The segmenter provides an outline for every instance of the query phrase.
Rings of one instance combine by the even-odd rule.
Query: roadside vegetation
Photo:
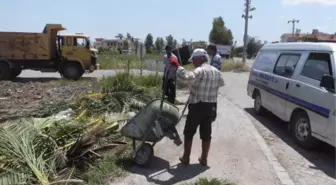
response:
[[[100,65],[100,69],[126,69],[124,70],[131,69],[140,69],[142,65],[142,69],[146,69],[146,65],[147,60],[157,60],[158,62],[162,62],[162,58],[158,55],[148,55],[143,61],[141,65],[141,61],[139,57],[135,55],[117,55],[119,54],[110,55],[102,54],[99,58]],[[232,72],[230,71],[239,72],[249,72],[250,70],[247,66],[240,62],[236,62],[232,59],[223,59],[222,72]],[[194,69],[193,65],[191,64],[190,64],[185,66],[185,68],[190,70]]]
[[[121,136],[119,133],[120,128],[131,118],[133,114],[140,110],[146,103],[154,98],[159,97],[160,91],[161,77],[153,75],[138,77],[123,73],[121,73],[113,77],[106,77],[99,81],[97,86],[92,93],[82,95],[68,104],[71,109],[67,110],[62,113],[43,118],[22,118],[8,121],[0,125],[0,184],[6,185],[31,184],[47,185],[56,184],[103,184],[125,174],[125,172],[119,163],[129,156],[129,140]],[[60,110],[56,106],[54,110]]]

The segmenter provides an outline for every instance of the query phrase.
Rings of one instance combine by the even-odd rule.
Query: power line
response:
[[[295,32],[295,24],[300,22],[298,21],[300,20],[292,19],[294,20],[289,20],[288,23],[292,23],[292,33],[294,36]]]
[[[244,41],[243,54],[243,63],[247,62],[246,61],[247,50],[248,36],[248,20],[251,19],[252,19],[252,15],[248,15],[253,11],[257,9],[254,7],[251,8],[251,0],[245,0],[245,5],[244,3],[245,9],[244,14],[242,16],[245,20],[244,39],[243,37]]]

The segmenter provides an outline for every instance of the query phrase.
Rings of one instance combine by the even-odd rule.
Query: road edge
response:
[[[243,111],[246,116],[248,117],[252,127],[254,133],[253,134],[256,138],[257,142],[260,147],[262,151],[273,168],[275,172],[277,177],[282,185],[296,185],[290,177],[285,168],[280,164],[275,156],[267,144],[265,140],[264,140],[259,132],[255,126],[252,121],[254,121],[258,122],[257,120],[250,115],[249,115],[244,111]],[[221,96],[224,98],[231,104],[234,106],[235,106],[240,109],[242,109],[225,96]]]

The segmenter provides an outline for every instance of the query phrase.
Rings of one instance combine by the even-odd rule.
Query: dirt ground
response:
[[[3,122],[9,119],[13,119],[21,117],[27,117],[31,116],[40,117],[48,116],[58,111],[67,109],[72,102],[81,94],[90,93],[97,89],[95,79],[86,79],[78,81],[68,81],[61,79],[56,79],[52,78],[40,80],[36,79],[21,78],[14,81],[0,81],[0,122]]]

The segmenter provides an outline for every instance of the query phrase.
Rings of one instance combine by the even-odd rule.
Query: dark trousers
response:
[[[197,130],[197,129],[199,125],[199,128],[200,138],[205,141],[207,141],[211,140],[212,126],[212,122],[216,119],[217,113],[217,103],[210,103],[201,102],[193,104],[189,104],[188,108],[189,110],[184,130],[184,136],[186,140],[192,140]]]
[[[166,89],[164,89],[164,80],[163,78],[162,89],[165,90],[165,94],[168,98],[167,97],[168,102],[172,103],[173,104],[175,103],[176,93],[176,85],[174,80],[172,79],[168,79]]]

